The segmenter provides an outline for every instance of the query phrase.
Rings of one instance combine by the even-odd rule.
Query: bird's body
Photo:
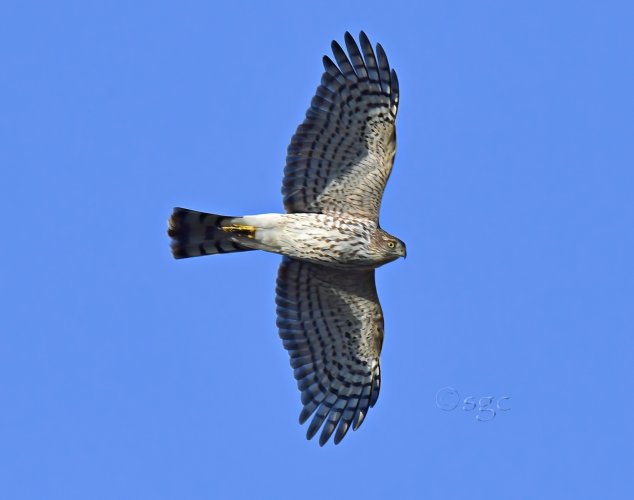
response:
[[[376,222],[357,217],[307,213],[285,214],[270,213],[237,217],[224,217],[216,227],[225,233],[227,238],[244,249],[262,250],[330,267],[345,269],[373,269],[404,255],[404,244],[381,229]],[[185,209],[177,209],[184,213],[199,213]],[[394,248],[389,248],[387,242],[394,243]],[[191,255],[181,255],[186,258]]]
[[[383,341],[383,316],[375,286],[374,269],[407,254],[403,242],[382,230],[378,218],[382,195],[393,165],[396,146],[395,122],[399,98],[398,81],[381,46],[377,44],[376,53],[362,31],[359,47],[349,33],[344,36],[348,56],[336,41],[331,44],[336,63],[324,56],[324,74],[303,122],[298,128],[289,145],[282,191],[286,212],[244,216],[225,216],[180,208],[175,209],[168,223],[174,257],[181,258],[222,253],[262,250],[284,255],[277,278],[277,324],[284,346],[288,351],[303,404],[300,423],[312,417],[306,436],[311,439],[321,427],[321,446],[333,435],[336,444],[345,436],[349,428],[357,429],[378,397],[381,379],[379,358]]]

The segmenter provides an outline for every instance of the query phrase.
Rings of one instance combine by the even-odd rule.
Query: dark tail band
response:
[[[207,213],[176,207],[173,212],[168,222],[168,234],[172,239],[171,245],[173,257],[179,259],[221,253],[226,253],[253,250],[236,242],[237,236],[231,232],[227,232],[221,228],[231,225],[233,217]]]

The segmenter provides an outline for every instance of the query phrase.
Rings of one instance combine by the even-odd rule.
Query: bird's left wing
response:
[[[362,217],[377,221],[383,192],[392,168],[396,147],[395,123],[399,98],[399,88],[396,73],[391,69],[381,44],[376,46],[376,55],[366,35],[360,32],[360,48],[349,33],[344,36],[348,55],[335,40],[331,43],[336,64],[326,55],[323,60],[325,71],[304,121],[298,128],[288,148],[282,191],[286,212],[332,213]]]
[[[383,317],[375,286],[374,270],[345,271],[299,261],[285,257],[280,267],[277,282],[277,323],[284,346],[288,351],[304,407],[300,415],[301,424],[314,414],[307,431],[307,439],[312,438],[322,426],[319,442],[323,446],[335,431],[334,444],[339,443],[351,425],[355,431],[364,419],[369,408],[377,402],[380,386],[380,367],[379,360],[383,339]]]

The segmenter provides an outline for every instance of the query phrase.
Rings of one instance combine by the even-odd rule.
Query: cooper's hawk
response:
[[[324,445],[333,433],[336,445],[351,427],[356,430],[378,398],[380,386],[380,355],[383,338],[383,316],[375,286],[374,269],[407,254],[404,243],[381,229],[378,218],[382,195],[393,164],[396,144],[395,125],[399,96],[397,75],[390,68],[383,48],[377,44],[375,53],[366,35],[360,32],[360,48],[349,33],[344,34],[347,54],[336,41],[331,42],[336,63],[327,56],[323,58],[325,71],[304,121],[298,128],[288,149],[282,190],[286,213],[231,217],[176,208],[168,222],[173,254],[177,258],[259,249],[284,255],[277,278],[277,323],[283,344],[288,351],[303,403],[300,424],[313,416],[306,435],[310,439],[321,429],[319,444]]]

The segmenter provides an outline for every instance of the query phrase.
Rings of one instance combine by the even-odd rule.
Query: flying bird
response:
[[[393,166],[396,147],[395,124],[399,100],[399,87],[396,72],[390,68],[384,49],[379,43],[374,50],[365,33],[360,32],[359,46],[349,32],[344,35],[347,52],[335,41],[331,44],[334,60],[324,55],[323,62],[325,70],[304,120],[297,129],[288,148],[282,190],[285,212],[245,216],[225,216],[175,207],[169,220],[172,254],[177,259],[213,254],[259,250],[281,254],[283,258],[278,273],[276,290],[277,324],[284,347],[288,352],[303,404],[299,419],[302,424],[312,417],[306,433],[309,440],[321,430],[319,442],[322,447],[333,434],[337,445],[351,428],[357,429],[377,400],[381,384],[380,359],[384,333],[383,316],[375,284],[375,268],[406,255],[405,243],[380,228],[379,211],[384,189]]]

